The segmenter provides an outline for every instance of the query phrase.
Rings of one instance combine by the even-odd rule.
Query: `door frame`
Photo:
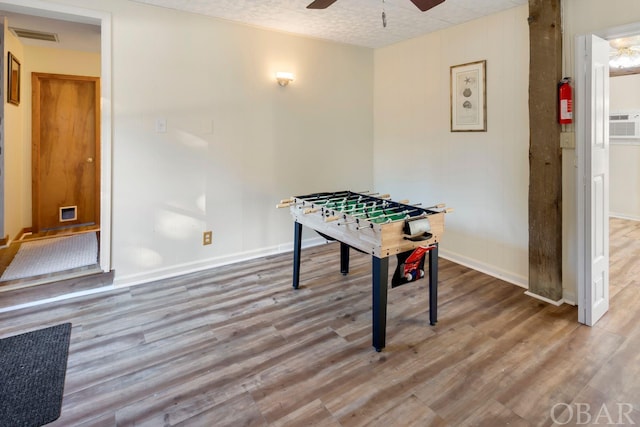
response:
[[[74,22],[97,25],[101,26],[101,51],[100,120],[101,124],[100,133],[100,214],[100,240],[99,263],[102,272],[111,272],[111,248],[112,232],[111,228],[112,190],[112,85],[111,70],[112,46],[111,17],[110,13],[83,8],[52,3],[47,1],[37,0],[0,0],[0,10],[55,19],[62,19]],[[0,214],[0,220],[4,223],[4,209]]]
[[[583,177],[587,167],[586,163],[587,159],[583,152],[584,140],[584,130],[592,124],[590,118],[580,112],[584,111],[585,103],[593,101],[585,99],[587,92],[581,68],[585,62],[582,57],[584,50],[578,46],[580,39],[594,35],[607,40],[640,34],[640,22],[627,25],[609,28],[601,31],[578,35],[575,39],[574,61],[575,67],[574,74],[577,78],[575,84],[575,111],[578,112],[575,122],[576,138],[576,182],[575,191],[577,204],[576,209],[577,239],[576,270],[577,274],[578,318],[579,323],[587,323],[587,304],[586,297],[590,287],[586,280],[588,266],[587,262],[591,257],[586,253],[584,243],[592,239],[591,224],[586,224],[587,215],[585,202],[586,185],[582,186],[586,181]],[[609,188],[605,188],[606,196],[608,201]]]

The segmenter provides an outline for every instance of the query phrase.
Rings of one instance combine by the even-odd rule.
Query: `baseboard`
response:
[[[17,235],[13,240],[11,240],[9,235],[8,235],[4,238],[0,238],[0,248],[5,248],[9,246],[12,242],[16,242],[21,241],[24,237],[25,235],[30,234],[32,229],[30,228],[23,228]]]
[[[120,276],[115,275],[114,282],[114,287],[125,287],[148,283],[154,281],[167,279],[183,275],[223,266],[273,255],[285,253],[293,251],[293,242],[286,244],[223,256],[190,263],[185,263],[178,265],[136,274]],[[318,238],[304,239],[301,247],[306,248],[326,244],[327,240],[319,237]]]
[[[568,304],[574,306],[578,305],[576,303],[577,299],[575,295],[575,292],[569,292],[563,289],[563,300],[565,304]]]
[[[495,267],[495,266],[478,261],[446,250],[440,249],[439,252],[440,257],[488,275],[502,280],[526,289],[528,289],[528,278],[524,276],[518,275]]]
[[[627,220],[640,221],[640,216],[623,214],[620,213],[610,212],[609,217],[617,218]]]
[[[556,306],[559,306],[565,303],[564,299],[557,300],[559,301],[554,301],[545,297],[535,294],[529,291],[526,291],[525,294],[526,295]]]
[[[19,241],[23,239],[26,235],[28,235],[32,234],[34,228],[28,227],[22,229],[16,238],[17,241]]]

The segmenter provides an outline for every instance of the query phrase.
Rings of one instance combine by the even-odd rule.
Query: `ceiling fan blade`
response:
[[[446,0],[411,0],[420,10],[424,12],[444,2]]]
[[[315,0],[306,7],[309,9],[324,9],[328,7],[338,0]]]

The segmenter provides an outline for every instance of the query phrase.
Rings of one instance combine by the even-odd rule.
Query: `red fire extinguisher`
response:
[[[568,124],[572,123],[572,89],[570,84],[571,80],[569,77],[565,77],[560,81],[558,89],[559,97],[559,124]]]

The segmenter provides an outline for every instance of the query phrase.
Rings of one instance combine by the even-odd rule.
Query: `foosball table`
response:
[[[299,289],[302,229],[303,225],[311,228],[327,239],[340,242],[340,269],[342,274],[349,274],[349,248],[372,255],[372,345],[379,352],[385,347],[389,266],[389,257],[397,255],[398,263],[392,282],[393,287],[416,280],[424,275],[424,261],[428,252],[429,294],[429,308],[430,324],[435,325],[437,318],[438,246],[444,228],[444,215],[452,210],[442,205],[423,207],[419,204],[411,204],[407,201],[391,201],[389,195],[365,192],[340,191],[317,193],[280,200],[277,208],[289,208],[294,220],[293,281],[293,289]]]

